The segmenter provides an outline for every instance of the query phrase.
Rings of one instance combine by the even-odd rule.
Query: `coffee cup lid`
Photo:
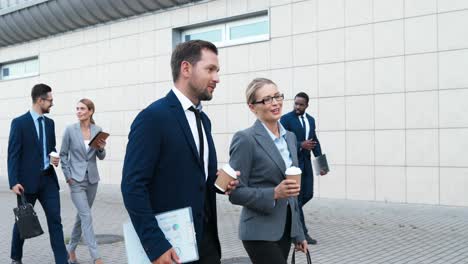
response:
[[[235,171],[229,164],[225,164],[222,168],[223,172],[224,171],[233,178],[236,179],[237,179],[237,175]]]
[[[288,175],[297,175],[302,173],[301,169],[297,167],[293,166],[291,168],[290,166],[287,170],[286,168],[285,174]]]

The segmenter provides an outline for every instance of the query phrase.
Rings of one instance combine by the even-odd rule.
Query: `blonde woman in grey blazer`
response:
[[[96,156],[101,160],[105,159],[106,153],[105,148],[106,142],[103,140],[98,141],[98,150],[87,145],[93,137],[102,129],[96,125],[93,119],[93,115],[95,111],[94,103],[88,99],[81,99],[78,103],[76,109],[76,114],[79,122],[68,126],[64,133],[60,153],[62,170],[71,191],[71,198],[78,212],[67,249],[69,253],[69,264],[77,263],[75,251],[82,234],[87,245],[91,256],[96,264],[101,264],[103,263],[98,250],[92,223],[91,208],[96,195],[98,183],[100,179],[96,161]]]
[[[240,218],[239,231],[239,236],[253,264],[286,264],[289,253],[291,241],[295,242],[297,250],[306,251],[307,245],[300,221],[297,197],[301,188],[295,181],[285,179],[285,172],[287,168],[298,165],[295,134],[285,130],[279,122],[282,112],[282,107],[284,95],[279,92],[275,83],[268,79],[260,78],[253,80],[246,89],[247,102],[250,110],[256,115],[257,119],[252,127],[238,132],[233,137],[230,148],[230,166],[240,171],[239,185],[232,192],[229,198],[231,203],[243,206]]]

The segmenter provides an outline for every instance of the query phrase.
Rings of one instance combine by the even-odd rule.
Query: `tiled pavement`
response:
[[[305,208],[308,225],[312,231],[312,236],[318,240],[319,244],[310,247],[313,264],[336,264],[421,263],[447,264],[456,263],[468,263],[468,208],[401,204],[325,199],[315,199]],[[96,234],[115,234],[122,235],[122,225],[128,218],[122,203],[119,186],[114,185],[101,185],[93,211]],[[218,196],[218,214],[224,263],[246,263],[241,260],[246,254],[237,236],[237,227],[240,208],[230,204],[224,196]],[[0,178],[0,258],[0,264],[9,263],[9,255],[12,225],[14,220],[12,211],[15,201],[14,195],[8,190],[5,180]],[[43,211],[40,206],[35,206],[46,234],[36,238],[26,241],[24,249],[25,255],[23,260],[24,264],[48,264],[53,262]],[[100,251],[105,262],[114,264],[127,263],[123,241],[112,244],[100,245]],[[64,186],[61,196],[62,206],[62,217],[65,235],[69,236],[73,221],[75,210],[70,200],[68,187]],[[81,263],[91,263],[86,247],[80,246],[77,251]],[[302,256],[297,263],[306,263]]]

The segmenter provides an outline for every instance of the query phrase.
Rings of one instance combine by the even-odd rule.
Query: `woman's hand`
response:
[[[275,187],[274,192],[274,199],[288,198],[289,197],[298,196],[300,191],[300,187],[298,183],[294,180],[290,179],[284,179],[280,184]]]
[[[106,141],[103,139],[98,139],[97,143],[98,149],[98,150],[102,150],[104,149],[106,145]]]
[[[304,252],[305,254],[308,250],[308,245],[306,240],[301,241],[303,242],[296,243],[295,248],[295,250]]]

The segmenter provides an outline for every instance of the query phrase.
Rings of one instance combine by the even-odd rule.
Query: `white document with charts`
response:
[[[159,214],[155,216],[158,222],[159,227],[163,232],[167,239],[171,244],[179,257],[182,263],[185,263],[195,261],[199,259],[195,232],[191,207],[187,207]],[[144,250],[137,234],[131,222],[123,224],[126,250],[129,264],[147,264],[151,263]]]

